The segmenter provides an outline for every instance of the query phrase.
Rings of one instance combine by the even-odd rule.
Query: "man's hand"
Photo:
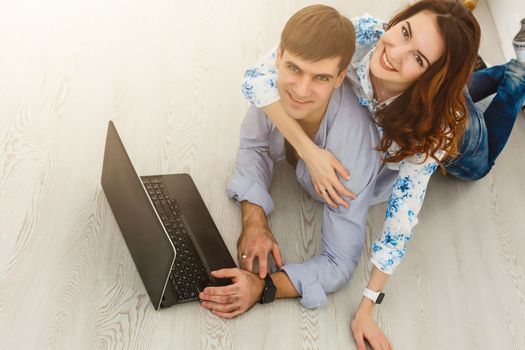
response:
[[[237,245],[238,259],[240,267],[249,271],[253,272],[253,266],[254,260],[257,256],[259,263],[259,274],[260,278],[264,278],[268,271],[267,262],[270,251],[278,268],[282,267],[283,263],[279,247],[275,238],[269,228],[267,221],[266,215],[261,206],[243,200],[241,203],[242,212],[243,230],[238,240]]]
[[[233,281],[232,285],[217,287],[206,287],[199,295],[201,302],[201,306],[209,310],[218,317],[227,318],[233,318],[245,312],[261,299],[265,284],[263,280],[259,278],[256,274],[236,268],[224,269],[211,272],[212,276],[219,278],[229,278]]]
[[[270,230],[266,226],[258,225],[251,225],[243,229],[243,231],[239,237],[237,244],[237,248],[239,264],[242,269],[253,272],[254,259],[258,257],[259,265],[259,277],[264,278],[268,272],[268,254],[271,253],[278,268],[282,267],[283,263],[280,249],[275,238]]]
[[[357,350],[366,350],[365,339],[369,342],[373,350],[393,350],[392,346],[383,332],[379,327],[370,314],[365,312],[361,313],[357,312],[351,324],[351,328],[357,345]]]

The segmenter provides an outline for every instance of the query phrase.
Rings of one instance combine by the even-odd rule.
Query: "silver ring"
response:
[[[241,257],[241,259],[246,259],[247,257],[247,255],[246,254],[242,254]]]

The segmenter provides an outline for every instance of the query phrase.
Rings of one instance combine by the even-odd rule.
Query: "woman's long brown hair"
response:
[[[457,155],[466,124],[468,113],[463,91],[472,71],[478,51],[480,39],[480,26],[473,16],[459,1],[439,0],[422,0],[406,8],[391,19],[388,28],[422,11],[426,11],[435,15],[445,46],[444,53],[415,83],[388,105],[376,111],[376,123],[383,128],[383,135],[379,149],[385,153],[394,141],[400,148],[396,153],[386,156],[385,162],[397,162],[419,153],[436,159],[444,173],[444,167],[436,154],[438,150],[446,150],[449,156]]]

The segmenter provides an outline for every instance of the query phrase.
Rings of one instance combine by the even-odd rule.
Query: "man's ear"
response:
[[[349,66],[348,66],[341,70],[341,71],[338,75],[336,79],[336,82],[335,87],[338,88],[340,87],[344,79],[347,74]]]

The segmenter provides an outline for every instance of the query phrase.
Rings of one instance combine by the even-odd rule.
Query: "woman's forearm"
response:
[[[385,273],[380,270],[374,265],[368,285],[368,289],[375,291],[383,290],[389,275]],[[371,314],[373,310],[375,305],[369,298],[363,297],[356,313],[365,312]]]
[[[287,114],[279,100],[263,108],[264,111],[268,117],[298,153],[299,157],[304,158],[305,153],[317,146],[307,135],[297,121],[287,115]]]

